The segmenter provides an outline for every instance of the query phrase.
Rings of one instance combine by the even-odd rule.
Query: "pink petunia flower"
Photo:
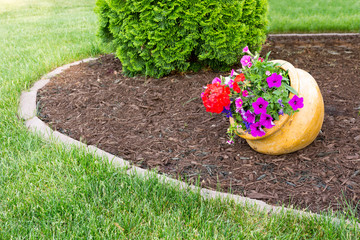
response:
[[[260,57],[259,56],[258,61],[263,62],[264,60],[264,59]]]
[[[248,96],[248,91],[246,90],[244,90],[242,94],[245,98],[246,97]]]
[[[221,79],[217,77],[213,79],[212,84],[218,83],[221,84]]]
[[[246,55],[242,57],[240,61],[243,67],[244,66],[248,66],[249,63],[251,63],[251,56],[247,55]]]
[[[249,49],[247,45],[246,47],[243,48],[243,51],[244,53],[248,53]]]
[[[228,84],[231,79],[230,77],[225,77],[224,80],[224,84],[228,85]]]
[[[266,74],[268,76],[272,75],[271,74],[270,71],[266,71],[265,75]]]
[[[240,109],[242,107],[243,101],[241,98],[237,98],[235,101],[235,105],[237,109]]]
[[[247,66],[249,67],[247,68],[251,68],[252,64],[250,61]]]
[[[230,145],[234,143],[234,141],[232,140],[228,140],[227,143],[228,144]]]
[[[229,76],[233,77],[235,70],[233,69],[232,68],[231,75]]]
[[[224,107],[226,110],[230,110],[230,108],[231,104],[226,105],[228,106],[224,106]]]

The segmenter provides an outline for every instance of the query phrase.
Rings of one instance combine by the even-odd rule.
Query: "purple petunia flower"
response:
[[[264,130],[262,129],[260,121],[255,123],[250,126],[251,131],[251,135],[254,137],[261,137],[265,135],[266,134]]]
[[[233,77],[235,70],[233,69],[232,68],[231,75],[229,76]]]
[[[247,121],[247,122],[252,123],[256,122],[255,121],[255,114],[254,114],[249,110],[244,114]]]
[[[288,102],[289,104],[293,109],[295,111],[300,108],[303,108],[304,104],[303,101],[303,97],[300,98],[296,95],[294,95],[292,99]]]
[[[268,84],[269,88],[276,87],[277,87],[277,88],[281,86],[281,84],[282,76],[275,73],[274,73],[266,79]]]
[[[260,97],[255,101],[257,102],[252,103],[253,109],[254,107],[254,112],[255,114],[266,113],[267,111],[266,109],[269,103],[261,97]]]
[[[228,117],[233,117],[232,114],[230,107],[229,108],[225,107],[224,106],[222,113],[223,113],[227,116],[226,117],[230,118]]]
[[[279,115],[283,115],[284,113],[283,109],[280,109],[278,112]]]
[[[246,120],[245,112],[243,108],[238,109],[240,110],[237,109],[237,112],[240,112],[241,117],[245,120]]]
[[[278,101],[277,101],[283,109],[284,105],[282,103],[282,99],[278,99]]]
[[[250,130],[250,126],[253,124],[246,121],[243,121],[244,124],[247,130]]]
[[[235,80],[231,79],[227,82],[227,85],[231,88],[233,88],[234,81]]]
[[[220,78],[217,77],[213,79],[212,84],[218,83],[221,84],[222,83]]]
[[[271,128],[276,125],[273,123],[273,119],[271,115],[264,113],[262,114],[261,114],[259,122],[266,128],[269,129]]]
[[[251,63],[251,56],[247,55],[246,55],[242,57],[240,61],[243,67],[244,66],[248,66],[249,63]]]

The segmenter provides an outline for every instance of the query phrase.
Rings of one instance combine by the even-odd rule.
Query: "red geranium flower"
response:
[[[239,87],[237,82],[236,81],[233,85],[233,90],[238,93],[242,92],[241,91],[240,87]]]
[[[207,112],[217,113],[221,113],[222,112],[224,107],[226,107],[230,105],[230,99],[229,94],[230,96],[230,91],[229,87],[215,83],[216,84],[211,84],[207,85],[207,89],[205,91],[201,96],[205,107]]]
[[[237,75],[234,80],[234,82],[241,82],[239,81],[243,82],[245,79],[245,77],[243,73],[242,73],[238,75]]]

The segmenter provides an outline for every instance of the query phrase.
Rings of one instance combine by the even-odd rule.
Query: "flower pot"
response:
[[[270,129],[265,129],[266,134],[261,137],[255,137],[245,132],[239,127],[236,134],[245,139],[252,149],[258,152],[271,155],[279,155],[294,152],[307,146],[314,141],[321,129],[324,117],[324,105],[322,95],[316,82],[310,74],[303,70],[295,68],[292,64],[282,60],[274,60],[274,62],[281,64],[281,68],[289,71],[290,85],[298,92],[298,96],[304,98],[304,107],[292,115],[281,115],[278,121],[274,121],[275,126]],[[230,117],[230,123],[234,125],[234,120]],[[291,92],[288,98],[292,98],[293,94]]]

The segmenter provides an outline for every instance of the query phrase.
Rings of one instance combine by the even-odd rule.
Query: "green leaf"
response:
[[[298,95],[298,93],[295,89],[288,85],[284,85],[286,88],[288,90],[292,93],[296,95]]]
[[[278,89],[272,92],[273,94],[278,96],[281,95],[281,89]]]
[[[270,50],[266,55],[265,60],[266,61],[268,61],[268,58],[271,52]]]

